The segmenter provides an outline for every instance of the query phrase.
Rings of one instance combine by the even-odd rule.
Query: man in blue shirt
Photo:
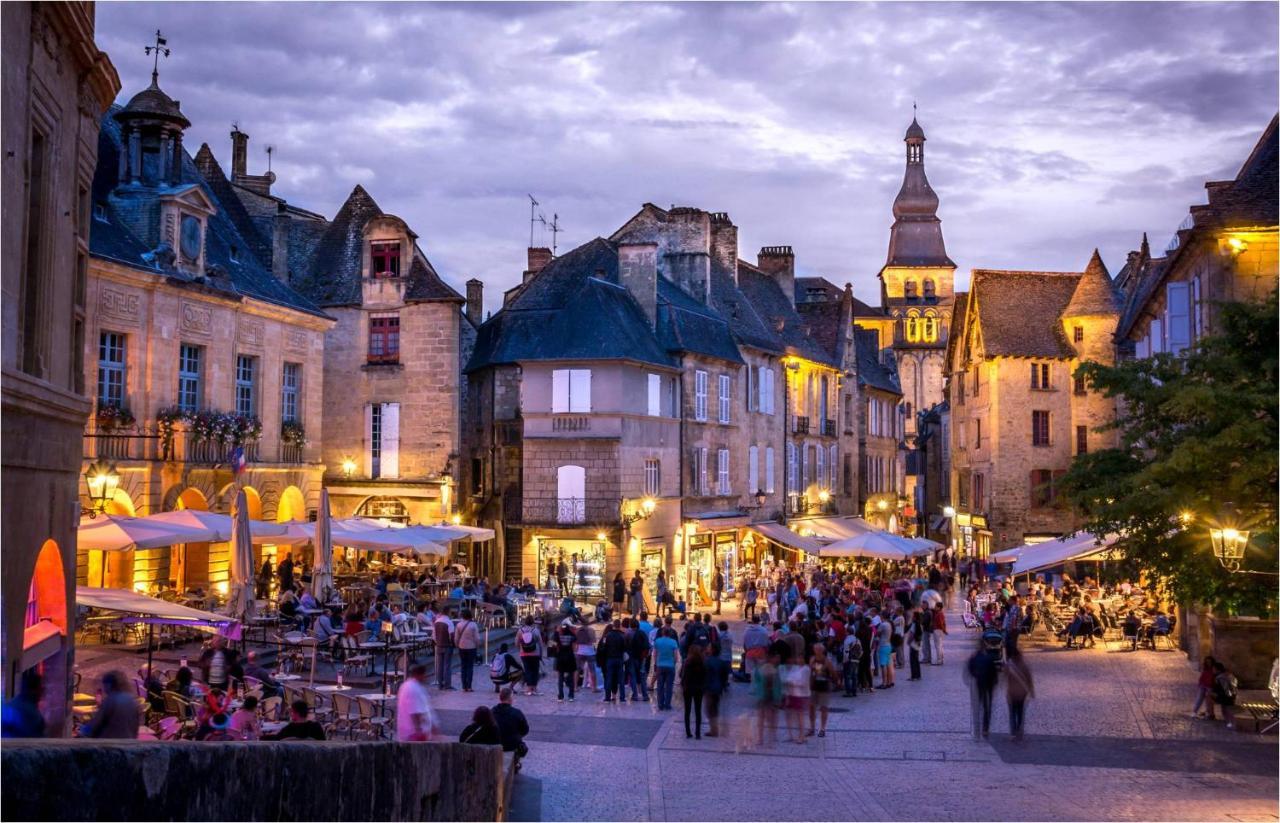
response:
[[[664,632],[659,632],[653,643],[653,663],[656,674],[659,710],[671,710],[675,676],[679,654],[679,644],[676,639]]]

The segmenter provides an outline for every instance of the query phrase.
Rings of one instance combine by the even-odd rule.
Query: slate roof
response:
[[[777,280],[755,266],[740,260],[738,264],[738,288],[752,304],[771,332],[781,343],[785,352],[840,368],[840,362],[813,340],[807,332],[804,322],[792,304],[791,298],[784,293]]]
[[[470,372],[490,366],[536,360],[583,359],[630,359],[673,368],[677,363],[662,346],[637,303],[626,290],[617,285],[618,266],[616,247],[599,237],[559,257],[534,276],[510,302],[480,326],[473,353],[464,371]],[[667,322],[680,322],[668,312]]]
[[[216,213],[208,219],[205,252],[206,267],[220,267],[226,274],[226,281],[211,278],[201,285],[214,288],[228,287],[236,293],[323,317],[327,317],[312,301],[271,275],[254,252],[253,243],[241,233],[236,220],[238,200],[220,198],[218,182],[206,180],[189,154],[183,153],[180,185],[176,187],[120,187],[118,179],[122,141],[121,127],[115,115],[123,109],[113,105],[100,119],[99,152],[92,194],[96,209],[90,232],[90,252],[95,256],[181,280],[194,281],[191,277],[175,270],[162,271],[144,257],[155,247],[138,233],[150,221],[158,221],[160,195],[179,191],[186,186],[197,185],[217,207]],[[233,247],[237,255],[232,259]]]
[[[984,350],[987,357],[1004,356],[1056,358],[1073,358],[1076,352],[1067,339],[1062,327],[1061,318],[1073,295],[1081,275],[1069,272],[1012,271],[975,269],[972,274],[968,309],[976,311],[975,321],[980,324]]]
[[[873,330],[854,328],[854,339],[859,385],[878,389],[898,395],[902,395],[897,369],[886,365],[882,362],[878,345],[878,334]]]
[[[954,363],[954,355],[957,347],[962,347],[965,334],[965,323],[967,318],[969,302],[969,292],[958,292],[954,294],[953,312],[951,324],[952,333],[948,335],[947,345],[944,363],[947,371],[959,368],[961,364]]]

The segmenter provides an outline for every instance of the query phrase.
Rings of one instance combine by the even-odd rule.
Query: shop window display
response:
[[[558,576],[559,563],[563,561],[568,572],[566,582],[570,594],[579,601],[601,599],[605,597],[605,543],[593,541],[575,540],[550,540],[540,539],[539,543],[538,562],[538,584],[540,588],[560,593],[561,585]]]

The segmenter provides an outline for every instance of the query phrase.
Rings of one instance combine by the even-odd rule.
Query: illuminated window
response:
[[[924,342],[936,342],[938,338],[938,318],[931,316],[925,316],[921,322],[921,340]]]
[[[917,342],[920,338],[919,318],[912,316],[906,318],[905,324],[906,332],[906,338],[908,342]]]

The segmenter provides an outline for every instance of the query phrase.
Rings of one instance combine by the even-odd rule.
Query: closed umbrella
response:
[[[241,488],[237,492],[232,505],[232,524],[230,562],[230,585],[228,614],[243,623],[248,621],[253,615],[255,610],[254,591],[254,579],[253,544],[249,521],[246,494]]]
[[[327,603],[333,586],[332,565],[333,547],[329,495],[327,489],[322,489],[314,534],[313,545],[315,554],[311,576],[313,595],[322,603]]]

